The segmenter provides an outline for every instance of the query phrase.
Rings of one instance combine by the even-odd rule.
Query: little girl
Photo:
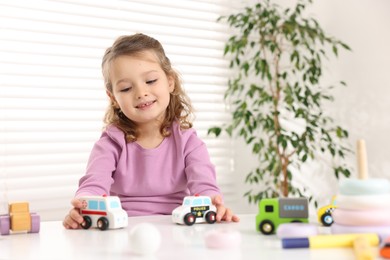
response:
[[[83,220],[78,210],[83,206],[77,197],[84,195],[99,195],[108,194],[119,197],[123,207],[130,216],[161,214],[170,215],[173,209],[180,205],[185,196],[197,194],[210,196],[217,209],[217,221],[231,221],[238,222],[239,218],[223,205],[221,192],[216,183],[216,174],[205,145],[198,137],[190,121],[192,110],[190,102],[182,88],[179,76],[173,69],[159,41],[143,34],[119,37],[105,52],[102,63],[102,69],[107,94],[110,100],[110,104],[106,112],[105,119],[106,126],[100,138],[95,144],[91,153],[87,168],[86,175],[81,178],[75,198],[71,202],[73,207],[65,218],[63,223],[65,228],[74,229],[79,228]]]

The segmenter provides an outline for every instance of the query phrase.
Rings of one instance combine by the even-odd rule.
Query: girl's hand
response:
[[[71,203],[73,207],[69,212],[69,213],[65,218],[63,222],[63,226],[67,229],[76,229],[80,228],[80,226],[84,221],[83,217],[79,214],[80,210],[81,209],[86,207],[85,202],[84,203],[79,200],[80,199],[75,198],[73,199],[72,199]]]
[[[217,214],[216,218],[217,222],[224,221],[229,222],[233,221],[234,222],[239,222],[239,217],[233,214],[231,210],[232,209],[227,208],[223,205],[221,196],[219,195],[215,195],[217,196],[212,197],[212,204],[214,204],[216,206],[217,210]]]

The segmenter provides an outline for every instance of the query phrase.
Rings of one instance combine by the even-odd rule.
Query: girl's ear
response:
[[[115,99],[114,95],[110,92],[107,90],[106,89],[106,93],[109,98],[110,98],[111,102],[111,103],[114,107],[115,108],[119,108],[119,106],[116,100]]]
[[[169,88],[169,92],[172,93],[175,89],[175,80],[173,76],[169,76],[168,79]]]

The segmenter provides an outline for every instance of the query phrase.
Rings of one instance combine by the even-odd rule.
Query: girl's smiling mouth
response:
[[[144,102],[137,105],[136,108],[139,109],[146,109],[153,105],[156,101],[157,100],[153,100],[153,101]]]

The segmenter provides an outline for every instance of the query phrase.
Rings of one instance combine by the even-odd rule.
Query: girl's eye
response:
[[[119,91],[121,92],[127,92],[132,89],[130,88],[132,87],[127,87],[129,88],[125,88],[121,90]]]
[[[156,82],[158,80],[156,79],[147,81],[146,80],[146,84],[152,84]]]

